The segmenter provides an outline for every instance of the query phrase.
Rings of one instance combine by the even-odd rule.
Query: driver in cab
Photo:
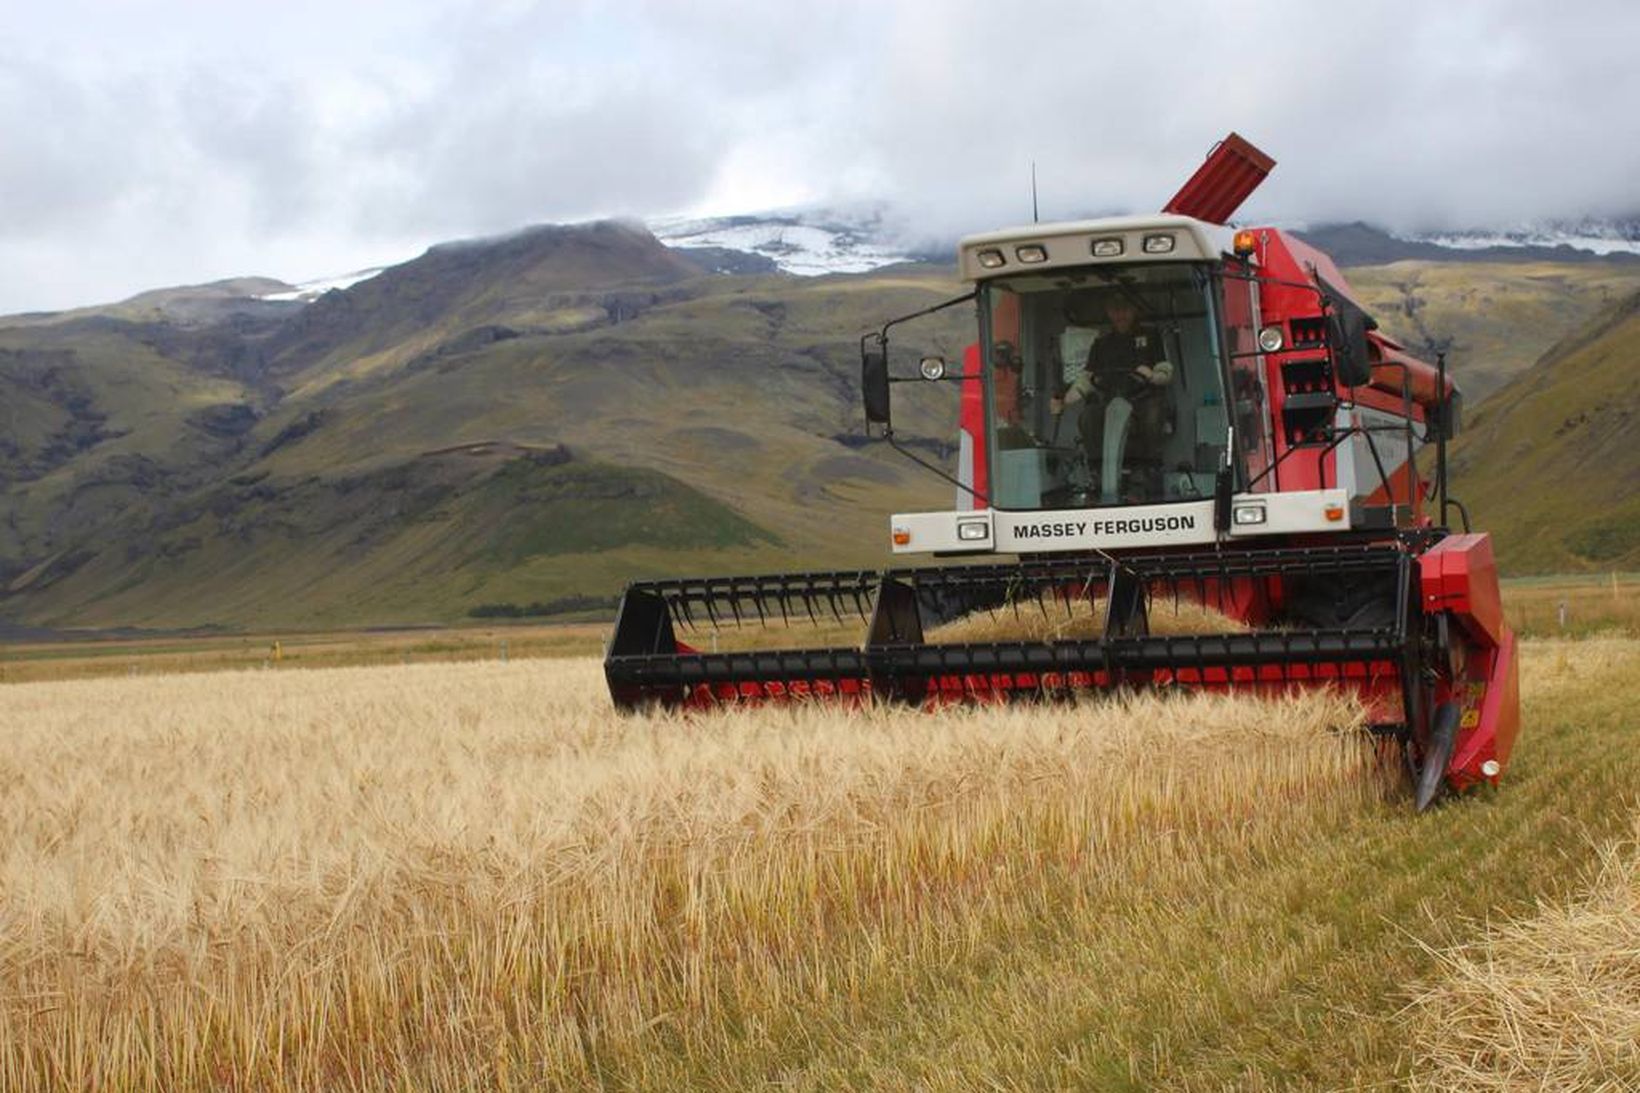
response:
[[[1167,402],[1164,393],[1173,381],[1175,367],[1166,358],[1161,338],[1154,329],[1139,323],[1136,303],[1121,293],[1108,297],[1104,308],[1111,327],[1092,344],[1081,374],[1070,384],[1061,398],[1054,399],[1049,407],[1058,415],[1071,403],[1083,403],[1078,429],[1083,446],[1095,466],[1100,462],[1107,406],[1112,398],[1126,398],[1134,409],[1127,450],[1142,461],[1159,450],[1165,435]]]

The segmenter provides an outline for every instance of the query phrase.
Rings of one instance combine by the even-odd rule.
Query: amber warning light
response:
[[[1238,257],[1246,258],[1253,254],[1257,248],[1256,232],[1244,229],[1236,232],[1233,238],[1233,250]]]

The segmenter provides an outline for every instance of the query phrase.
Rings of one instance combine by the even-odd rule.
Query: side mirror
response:
[[[890,389],[886,353],[882,347],[872,349],[862,348],[862,389],[865,415],[868,423],[885,424],[890,423]]]
[[[1220,533],[1227,532],[1231,528],[1233,491],[1234,486],[1233,473],[1231,466],[1221,466],[1216,473],[1214,481],[1214,522],[1215,530]]]
[[[1463,400],[1461,392],[1455,390],[1436,405],[1428,408],[1426,419],[1428,431],[1426,439],[1433,441],[1438,439],[1451,440],[1459,433],[1462,421],[1462,406]]]
[[[1368,350],[1367,330],[1370,320],[1366,314],[1347,300],[1335,297],[1334,309],[1328,316],[1328,340],[1332,355],[1335,376],[1347,386],[1362,386],[1371,382],[1371,365]]]

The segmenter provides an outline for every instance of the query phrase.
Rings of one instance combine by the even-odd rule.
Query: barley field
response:
[[[1622,1092],[1640,1089],[1640,819],[1629,837],[1602,848],[1600,874],[1589,891],[1571,900],[1543,907],[1533,916],[1494,926],[1476,941],[1441,954],[1444,977],[1428,985],[1413,1001],[1418,1019],[1425,1029],[1420,1088],[1504,1091],[1528,1088]]]
[[[596,662],[577,659],[166,675],[0,686],[0,1089],[17,1090],[1387,1088],[1433,1065],[1413,998],[1447,989],[1451,946],[1595,883],[1602,847],[1633,821],[1640,760],[1628,723],[1640,643],[1613,638],[1530,644],[1524,672],[1528,721],[1507,788],[1414,817],[1397,773],[1352,726],[1358,711],[1328,695],[1276,702],[1207,696],[927,714],[897,709],[761,708],[708,717],[621,717],[610,712]]]

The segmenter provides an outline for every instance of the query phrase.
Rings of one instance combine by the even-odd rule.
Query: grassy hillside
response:
[[[1405,344],[1432,357],[1433,347],[1448,347],[1450,364],[1472,408],[1534,363],[1554,343],[1577,333],[1626,296],[1640,289],[1640,262],[1533,263],[1404,261],[1386,265],[1348,269],[1348,279],[1383,327]]]
[[[233,373],[208,334],[180,334],[171,328],[90,317],[57,324],[0,328],[0,585],[26,563],[81,544],[128,517],[140,519],[162,509],[174,495],[211,478],[239,446],[239,436],[251,424],[256,393]],[[213,363],[208,369],[195,364],[201,355]]]
[[[251,300],[271,283],[252,279],[146,294],[110,307],[0,321],[0,618],[14,625],[289,626],[453,621],[480,604],[609,595],[638,573],[877,565],[884,560],[887,513],[949,506],[952,488],[862,437],[856,338],[888,317],[920,309],[956,291],[949,268],[909,267],[811,280],[774,273],[713,275],[632,225],[533,228],[505,238],[448,245],[306,306]],[[1454,370],[1475,402],[1639,277],[1633,267],[1609,264],[1402,263],[1350,271],[1386,326],[1410,343],[1452,337]],[[689,499],[691,530],[650,514],[641,489],[609,499],[594,518],[495,470],[499,462],[547,450]],[[895,414],[903,436],[921,437],[935,458],[950,458],[956,417],[952,386],[898,388]],[[973,318],[960,307],[900,339],[909,360],[925,349],[958,356]],[[575,548],[587,522],[631,529],[620,541]],[[720,516],[732,531],[715,541],[697,526]]]
[[[1468,505],[1475,524],[1494,533],[1502,562],[1516,572],[1640,569],[1640,394],[1633,379],[1640,366],[1640,294],[1610,309],[1597,324],[1556,346],[1533,369],[1510,382],[1471,417],[1468,432],[1455,444],[1452,457],[1453,493]]]
[[[263,626],[345,625],[364,618],[379,624],[462,617],[473,605],[564,600],[617,587],[623,575],[658,571],[657,552],[687,558],[742,557],[747,564],[771,564],[782,545],[779,538],[677,480],[657,472],[577,460],[555,449],[521,452],[481,449],[434,455],[350,477],[258,478],[203,495],[117,548],[75,558],[71,572],[27,572],[12,582],[12,599],[26,604],[35,598],[34,581],[45,583],[49,608],[34,615],[43,626],[231,627],[251,618]],[[174,599],[183,586],[190,590],[184,602]]]
[[[710,277],[640,232],[615,224],[581,229],[543,229],[487,244],[442,247],[273,325],[253,320],[236,359],[203,351],[220,329],[182,330],[102,316],[0,329],[0,343],[23,355],[60,342],[83,364],[90,354],[83,327],[94,320],[116,341],[108,368],[86,367],[73,404],[95,421],[107,402],[137,410],[111,382],[117,368],[153,381],[152,435],[126,434],[123,444],[142,446],[141,474],[117,478],[102,468],[122,448],[101,433],[69,447],[52,440],[73,423],[67,412],[31,414],[14,462],[34,478],[6,492],[10,569],[0,569],[0,616],[26,625],[281,626],[426,622],[460,618],[477,605],[613,595],[628,578],[647,573],[874,564],[883,558],[887,512],[949,503],[949,489],[878,446],[860,446],[857,334],[951,292],[940,270],[803,280],[786,276]],[[612,489],[599,503],[535,488],[525,470],[539,452],[563,453],[570,477],[589,467],[637,488]],[[944,386],[901,401],[907,431],[944,439],[954,433],[953,391]],[[939,348],[960,351],[953,319]],[[218,444],[191,416],[226,429]]]

